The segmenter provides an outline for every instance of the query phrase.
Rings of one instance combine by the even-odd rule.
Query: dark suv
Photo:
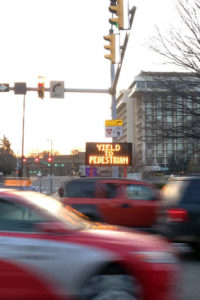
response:
[[[191,177],[175,177],[169,180],[169,182],[165,185],[161,191],[162,203],[162,211],[161,215],[159,219],[160,224],[159,226],[159,232],[164,235],[168,238],[176,242],[187,242],[196,250],[200,250],[200,177]]]

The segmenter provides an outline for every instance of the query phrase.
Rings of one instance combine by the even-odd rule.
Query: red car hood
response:
[[[121,227],[99,224],[99,226],[97,225],[88,230],[84,230],[80,232],[79,238],[83,239],[86,244],[96,245],[97,247],[101,246],[109,249],[119,247],[124,250],[143,251],[173,251],[173,249],[169,243],[161,237],[155,236],[137,231],[132,230]]]

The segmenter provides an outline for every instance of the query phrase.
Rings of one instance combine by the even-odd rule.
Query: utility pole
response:
[[[52,158],[51,162],[50,171],[50,194],[54,193],[53,192],[53,155],[52,157],[53,153],[52,139],[50,140],[51,142],[51,158]]]
[[[21,175],[20,173],[21,176],[19,177],[23,177],[24,175],[24,136],[25,120],[25,95],[24,93],[23,104],[23,112],[22,127],[22,148],[21,163],[21,173],[20,171]]]
[[[113,93],[112,96],[112,118],[113,120],[117,119],[117,115],[116,102],[116,93]],[[112,62],[111,60],[111,86],[113,86],[113,84],[115,77],[115,67],[113,63]],[[112,177],[118,177],[118,167],[116,166],[112,166]],[[114,137],[112,138],[113,142],[117,142],[117,137]],[[113,34],[113,30],[111,27],[110,32],[110,34]]]

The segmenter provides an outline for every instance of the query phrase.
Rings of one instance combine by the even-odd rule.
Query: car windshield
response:
[[[46,195],[34,192],[20,192],[16,191],[15,194],[20,196],[21,197],[26,200],[26,202],[30,203],[34,206],[37,211],[41,211],[42,214],[46,214],[48,217],[48,221],[60,221],[64,223],[69,229],[75,230],[79,230],[88,228],[91,226],[89,221],[86,220],[88,219],[84,219],[85,216],[75,210],[69,206],[63,206],[63,204],[59,201],[51,197],[47,196]]]

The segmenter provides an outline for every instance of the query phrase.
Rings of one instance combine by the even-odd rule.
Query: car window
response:
[[[171,181],[165,185],[164,186],[161,191],[161,196],[165,205],[177,205],[181,200],[182,202],[183,195],[189,183],[189,181],[183,180],[173,180]]]
[[[117,194],[117,192],[118,184],[112,183],[106,183],[106,198],[115,198]]]
[[[73,182],[68,182],[65,189],[65,196],[68,197],[77,198],[75,197],[82,198],[94,198],[95,196],[95,182],[91,182],[87,181],[83,182],[79,182],[71,181]]]
[[[43,216],[41,215],[36,211],[29,208],[25,206],[21,205],[2,199],[0,199],[0,230],[7,231],[35,231],[34,229],[34,225],[35,223],[45,221]]]
[[[126,186],[126,194],[128,199],[141,200],[153,200],[155,197],[154,193],[152,188],[144,185],[130,184]]]
[[[194,180],[192,181],[191,181],[186,190],[183,197],[183,202],[186,203],[191,203],[196,204],[196,203],[200,204],[200,180]]]

